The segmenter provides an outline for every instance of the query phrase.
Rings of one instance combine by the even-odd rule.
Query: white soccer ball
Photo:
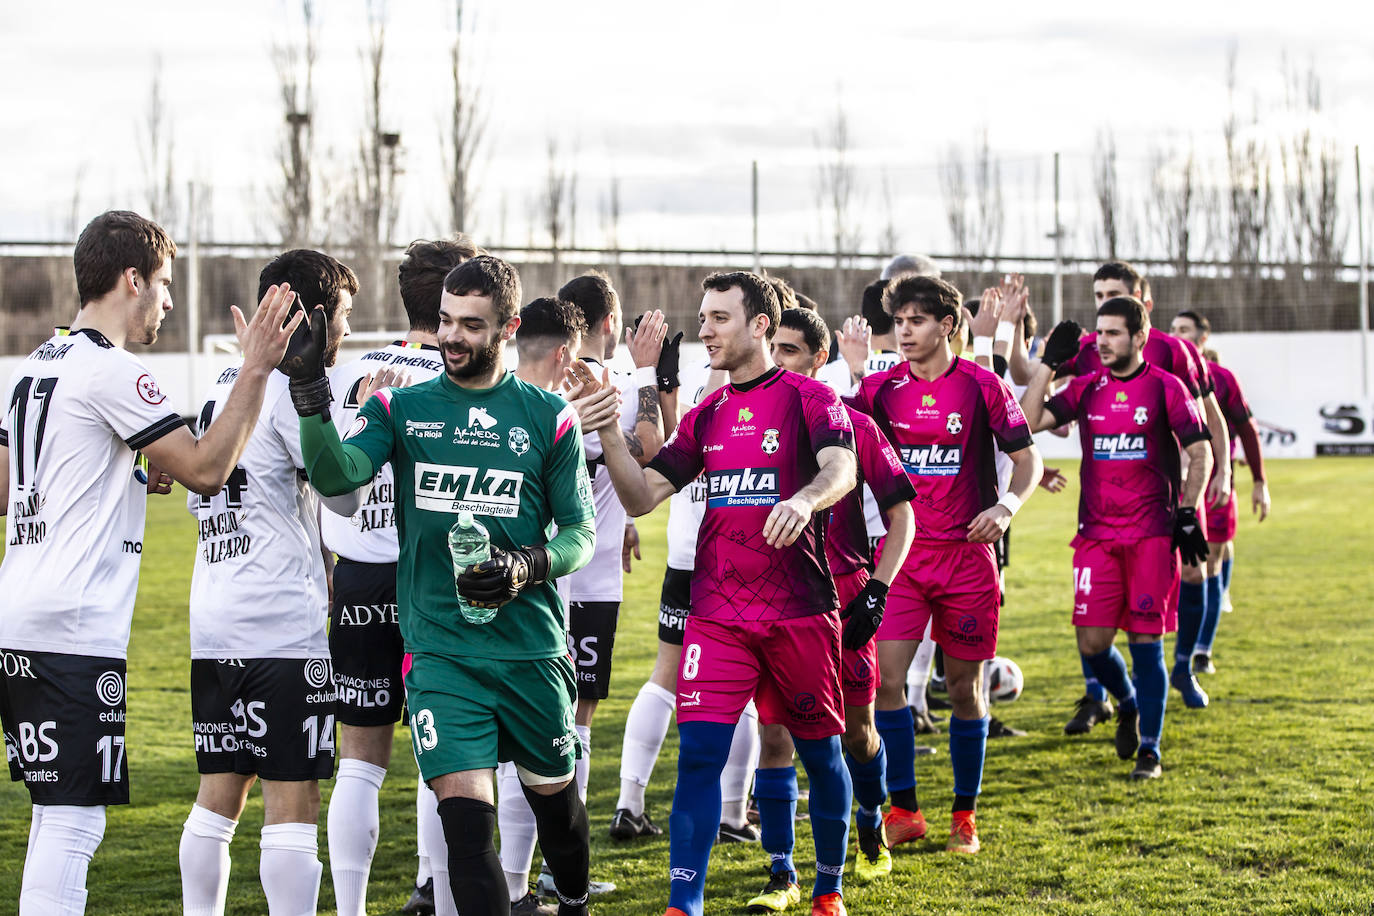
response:
[[[1019,698],[1023,690],[1024,680],[1022,671],[1015,662],[1005,657],[998,656],[984,664],[984,682],[985,692],[989,700],[994,703],[1009,703]]]

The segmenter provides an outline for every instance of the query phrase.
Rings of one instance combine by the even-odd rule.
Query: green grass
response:
[[[1369,774],[1374,743],[1374,628],[1371,624],[1374,462],[1353,458],[1270,462],[1276,514],[1263,525],[1241,518],[1233,613],[1223,618],[1216,657],[1219,673],[1203,680],[1214,701],[1206,711],[1188,711],[1172,696],[1164,736],[1165,778],[1145,786],[1131,783],[1111,747],[1109,727],[1084,738],[1066,738],[1061,728],[1082,688],[1070,625],[1070,550],[1076,489],[1054,496],[1040,492],[1019,516],[999,651],[1018,661],[1027,676],[1024,698],[997,713],[1031,735],[990,743],[980,809],[983,852],[971,860],[944,855],[942,829],[952,790],[947,752],[918,762],[921,798],[932,823],[932,839],[896,851],[894,878],[866,888],[850,882],[846,902],[853,913],[1038,912],[1368,913],[1374,908],[1374,791]],[[129,665],[129,752],[134,804],[110,811],[107,833],[90,872],[90,914],[171,914],[180,910],[177,844],[197,787],[189,724],[186,604],[196,531],[178,496],[152,503]],[[628,706],[653,665],[665,515],[660,511],[641,524],[646,560],[628,580],[611,696],[597,713],[589,805],[593,827],[593,876],[618,882],[619,890],[593,907],[600,916],[660,913],[666,901],[667,840],[613,846],[604,834],[618,791],[618,751]],[[414,767],[401,732],[382,800],[382,841],[373,866],[369,913],[395,913],[408,894],[414,874]],[[738,912],[761,884],[764,860],[757,846],[717,849],[708,879],[708,913]],[[28,793],[15,783],[0,792],[1,912],[15,907],[28,826]],[[256,878],[262,805],[255,792],[234,842],[229,911],[242,914],[267,912]],[[649,794],[649,809],[665,824],[671,799],[677,735],[670,731]],[[333,910],[327,869],[320,895],[321,913]],[[800,824],[798,862],[809,856],[810,832]]]

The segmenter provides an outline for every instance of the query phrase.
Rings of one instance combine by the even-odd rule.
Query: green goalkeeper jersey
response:
[[[519,660],[559,657],[567,653],[565,610],[552,581],[525,589],[487,624],[468,624],[460,614],[447,535],[461,510],[471,511],[489,532],[493,545],[506,549],[547,543],[550,521],[565,529],[593,518],[593,502],[583,454],[582,437],[574,410],[559,396],[524,382],[507,372],[493,388],[476,390],[459,387],[444,374],[412,387],[381,390],[363,405],[344,442],[363,451],[375,469],[390,461],[394,469],[396,525],[399,537],[397,596],[401,630],[408,652]]]

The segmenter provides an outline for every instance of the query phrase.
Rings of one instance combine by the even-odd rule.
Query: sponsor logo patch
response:
[[[520,472],[417,462],[414,471],[415,488],[414,499],[416,508],[431,511],[453,513],[465,510],[492,517],[512,518],[518,514],[524,475]]]
[[[136,388],[141,399],[152,405],[159,405],[165,401],[165,395],[160,391],[156,382],[151,375],[145,373],[139,377],[136,383]]]
[[[1093,460],[1142,460],[1147,457],[1146,436],[1121,433],[1115,435],[1093,436]]]
[[[903,466],[909,474],[919,476],[956,476],[959,472],[962,460],[962,448],[958,446],[933,445],[902,446],[900,450]]]
[[[707,506],[713,508],[748,506],[772,506],[780,501],[778,468],[745,468],[710,471],[707,476]]]

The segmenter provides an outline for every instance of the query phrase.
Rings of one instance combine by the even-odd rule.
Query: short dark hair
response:
[[[769,274],[765,270],[763,277],[772,287],[777,297],[780,310],[785,311],[790,308],[798,307],[798,298],[796,292],[785,279]]]
[[[1199,331],[1210,334],[1211,330],[1210,321],[1195,311],[1191,310],[1183,310],[1178,312],[1176,317],[1186,318],[1192,321]]]
[[[618,301],[618,295],[606,274],[600,271],[591,271],[567,282],[558,292],[558,298],[574,305],[582,314],[587,329],[596,328],[611,312]]]
[[[1103,302],[1097,310],[1098,317],[1103,315],[1121,317],[1125,319],[1128,333],[1133,336],[1151,327],[1148,311],[1140,300],[1132,296],[1125,297],[1114,297]]]
[[[768,318],[767,340],[771,340],[779,324],[781,311],[776,292],[768,281],[759,275],[746,271],[714,272],[702,280],[702,290],[724,292],[737,287],[742,293],[746,323],[760,314]]]
[[[779,325],[781,327],[800,331],[807,346],[813,355],[821,350],[829,350],[831,337],[830,332],[825,322],[814,310],[798,307],[794,307],[782,310]]]
[[[75,246],[73,258],[80,305],[100,298],[115,288],[122,273],[131,266],[148,282],[163,264],[176,256],[177,248],[164,229],[154,222],[129,211],[107,211],[93,219],[82,231]]]
[[[515,336],[518,351],[522,354],[530,353],[542,356],[549,348],[562,344],[572,345],[575,338],[586,332],[586,325],[580,310],[568,301],[552,297],[541,297],[530,302],[520,312],[521,321]]]
[[[886,334],[891,332],[893,325],[892,317],[884,310],[883,295],[891,280],[879,279],[866,286],[863,292],[861,308],[861,315],[868,324],[874,334]]]
[[[884,308],[888,315],[894,315],[909,305],[939,321],[949,316],[953,322],[951,336],[960,330],[962,322],[962,296],[956,288],[945,280],[928,276],[908,274],[890,280],[883,297]]]
[[[521,283],[517,270],[505,260],[488,254],[481,254],[467,260],[452,269],[444,279],[444,291],[455,296],[477,295],[491,298],[498,324],[503,325],[516,316],[521,298]]]
[[[1101,265],[1095,273],[1093,277],[1094,282],[1101,280],[1120,280],[1126,283],[1128,289],[1132,291],[1142,286],[1143,275],[1129,263],[1122,261],[1111,261]]]
[[[796,300],[796,307],[804,309],[808,309],[815,312],[819,312],[819,304],[812,298],[802,293],[793,290]]]
[[[358,279],[352,270],[331,256],[309,249],[293,249],[277,255],[260,271],[258,295],[260,301],[270,286],[289,283],[298,303],[307,310],[323,305],[327,318],[332,319],[339,304],[341,291],[347,291],[351,296],[359,291]]]
[[[459,233],[452,238],[436,240],[417,239],[408,246],[398,266],[397,272],[400,295],[412,330],[432,333],[438,330],[438,312],[446,276],[455,266],[479,254],[485,253],[466,235]]]

